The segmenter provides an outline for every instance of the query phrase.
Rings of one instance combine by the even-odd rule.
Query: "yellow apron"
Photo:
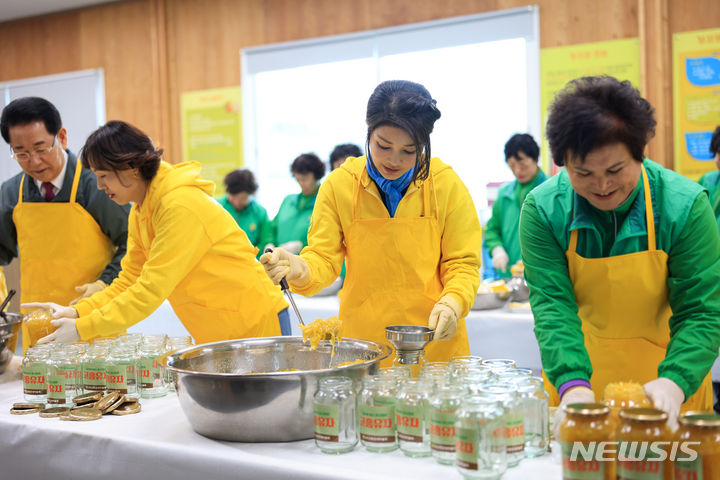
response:
[[[6,279],[4,275],[3,268],[4,267],[0,266],[0,302],[4,301],[7,296],[8,292],[6,283]]]
[[[593,372],[590,382],[597,399],[602,400],[605,386],[610,382],[631,381],[643,384],[658,377],[658,365],[664,360],[670,337],[669,322],[672,312],[668,301],[667,272],[667,253],[657,249],[652,202],[648,178],[643,165],[642,169],[648,236],[648,250],[605,258],[584,258],[576,253],[578,230],[571,231],[569,247],[566,253],[571,278],[582,324],[586,348],[592,364]],[[693,410],[708,410],[712,408],[712,395],[710,375],[708,374],[697,392],[683,404],[682,411]],[[547,382],[551,405],[556,405],[560,402],[556,390]]]
[[[95,220],[76,200],[78,187],[82,169],[78,159],[76,166],[69,203],[59,202],[28,203],[23,201],[23,188],[26,175],[21,179],[17,206],[13,210],[13,220],[16,227],[21,277],[21,302],[54,302],[64,306],[79,295],[73,288],[97,280],[113,257],[113,246],[109,238],[103,233]],[[29,346],[29,336],[23,325],[23,351]]]
[[[343,323],[343,336],[368,340],[388,345],[385,335],[385,326],[400,324],[409,324],[427,326],[430,313],[444,290],[440,277],[441,236],[436,215],[437,207],[431,209],[430,199],[435,198],[433,181],[431,175],[420,187],[423,198],[423,212],[420,217],[408,218],[384,218],[362,219],[358,212],[361,196],[371,195],[382,201],[378,196],[358,182],[354,185],[352,221],[346,235],[347,274],[340,298],[339,316]],[[427,361],[448,361],[452,356],[469,354],[469,346],[464,319],[458,319],[457,333],[449,341],[433,341],[425,348]],[[383,361],[381,366],[392,365],[393,356]]]

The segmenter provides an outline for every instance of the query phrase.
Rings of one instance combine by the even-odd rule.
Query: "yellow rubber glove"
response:
[[[97,280],[94,282],[85,284],[75,287],[75,291],[81,295],[70,302],[70,305],[74,305],[84,298],[89,297],[98,292],[106,288],[107,284],[101,280]]]
[[[311,278],[309,267],[305,261],[297,255],[294,255],[281,248],[276,248],[270,253],[264,253],[259,259],[268,276],[277,286],[284,277],[289,283],[295,286],[300,287],[307,285]]]
[[[462,312],[460,305],[451,295],[445,295],[438,300],[429,316],[428,327],[436,332],[432,340],[449,340],[455,333],[457,329],[457,322]]]

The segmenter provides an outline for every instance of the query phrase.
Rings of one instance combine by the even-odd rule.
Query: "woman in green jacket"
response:
[[[714,154],[714,158],[717,169],[707,173],[700,178],[699,183],[708,190],[711,204],[713,208],[719,230],[720,232],[720,126],[718,126],[713,133],[710,144],[710,152]]]
[[[493,204],[491,217],[487,225],[486,235],[484,241],[485,247],[492,257],[493,266],[498,274],[502,277],[510,277],[509,265],[513,265],[520,260],[521,256],[518,228],[521,208],[527,194],[534,188],[548,178],[538,165],[539,153],[539,147],[531,135],[527,134],[515,134],[506,143],[504,148],[505,160],[516,179],[501,186],[496,200]]]
[[[257,256],[261,255],[265,246],[273,242],[273,235],[272,226],[265,208],[260,205],[252,196],[257,192],[258,185],[252,172],[247,169],[237,169],[227,174],[224,180],[226,188],[226,195],[218,199],[219,203],[229,212],[239,226],[246,234],[252,245],[259,249]]]
[[[271,223],[274,235],[274,244],[294,254],[298,254],[303,247],[307,246],[307,234],[319,187],[319,182],[325,172],[325,165],[315,153],[304,153],[297,157],[291,164],[291,173],[301,188],[301,193],[286,196],[281,205],[277,214]]]
[[[522,254],[544,371],[551,385],[545,385],[555,404],[587,403],[601,400],[607,383],[629,381],[642,383],[649,399],[658,408],[667,411],[671,423],[682,409],[710,410],[712,401],[709,373],[720,345],[720,237],[706,192],[698,184],[643,157],[643,152],[655,129],[654,109],[629,82],[607,77],[586,77],[572,81],[555,99],[551,107],[546,130],[554,163],[567,168],[528,194],[519,220]]]

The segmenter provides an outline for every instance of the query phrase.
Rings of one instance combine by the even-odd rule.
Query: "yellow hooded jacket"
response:
[[[257,251],[233,219],[213,197],[214,183],[200,178],[200,164],[193,162],[172,165],[162,161],[158,173],[149,185],[142,205],[133,205],[129,218],[129,232],[127,253],[122,262],[120,276],[107,288],[75,305],[79,315],[76,325],[81,338],[85,339],[117,333],[146,318],[167,298],[181,321],[197,343],[280,334],[277,314],[287,306],[280,289],[272,284],[255,257]]]

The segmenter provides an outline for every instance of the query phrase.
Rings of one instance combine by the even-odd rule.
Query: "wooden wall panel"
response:
[[[541,48],[639,36],[641,28],[655,27],[652,33],[647,31],[646,62],[658,57],[660,50],[672,47],[653,34],[665,28],[668,33],[720,26],[720,3],[716,0],[589,0],[377,0],[133,0],[0,24],[0,81],[99,67],[105,68],[108,118],[124,119],[141,127],[166,149],[168,161],[181,161],[180,96],[183,92],[236,85],[240,83],[240,50],[245,47],[310,38],[525,6],[535,4],[540,8]],[[670,65],[664,64],[655,73],[665,84],[658,93],[651,92],[650,99],[659,98],[666,102],[671,78]],[[646,8],[641,19],[638,8],[658,1],[666,5],[665,11]]]

